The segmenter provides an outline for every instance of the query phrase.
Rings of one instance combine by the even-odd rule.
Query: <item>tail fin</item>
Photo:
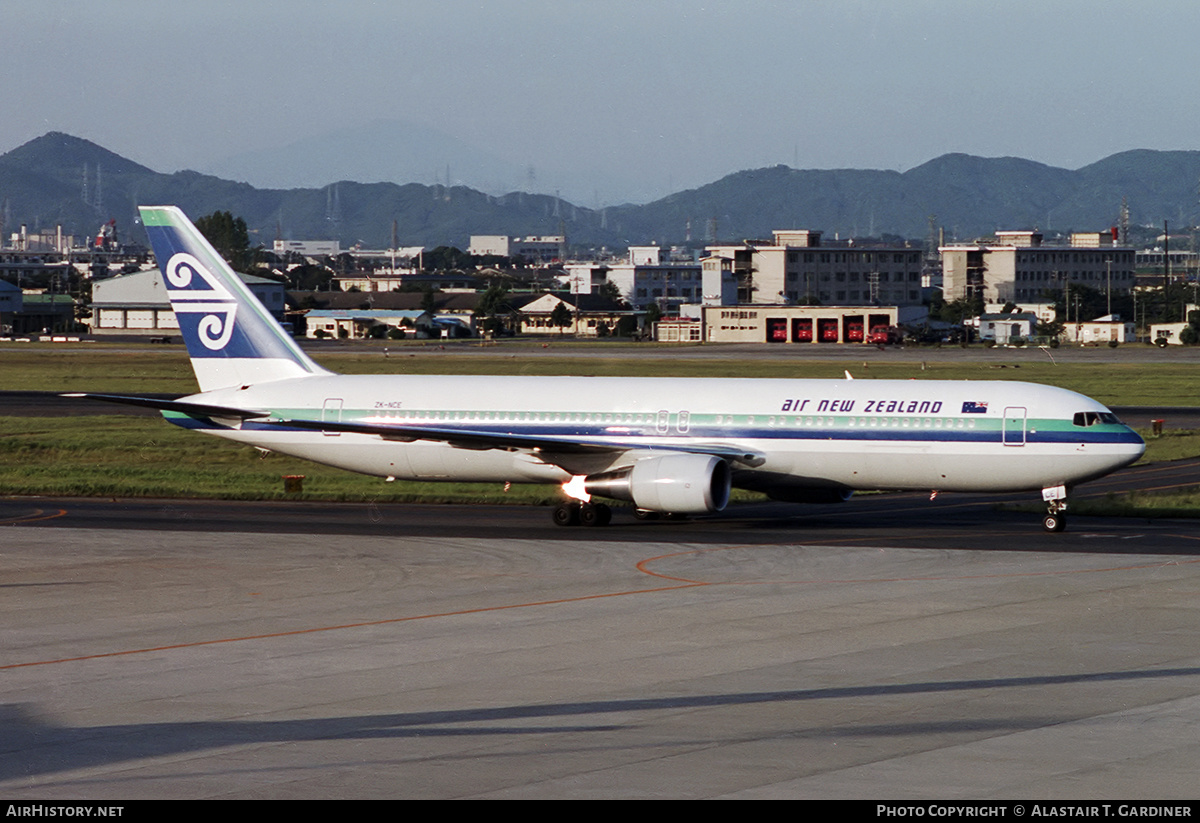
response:
[[[206,391],[274,380],[328,373],[306,356],[178,207],[172,206],[139,207],[201,390]]]

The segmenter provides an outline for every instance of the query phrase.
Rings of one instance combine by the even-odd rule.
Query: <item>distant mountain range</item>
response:
[[[86,237],[111,217],[128,237],[136,220],[136,204],[177,204],[194,217],[224,209],[244,218],[261,243],[268,245],[278,236],[290,239],[340,239],[344,247],[359,242],[370,249],[390,246],[394,221],[400,245],[466,245],[471,234],[544,235],[565,231],[571,243],[622,247],[628,244],[706,242],[713,227],[721,243],[769,236],[773,229],[810,228],[834,237],[895,235],[923,240],[928,234],[930,217],[951,238],[968,239],[1001,229],[1098,230],[1117,224],[1122,198],[1127,201],[1132,223],[1158,225],[1168,219],[1174,228],[1196,221],[1200,152],[1136,150],[1120,153],[1073,172],[1022,159],[947,154],[906,172],[870,170],[800,170],[779,166],[735,173],[709,184],[644,204],[590,210],[547,195],[516,192],[496,197],[464,186],[345,182],[310,188],[264,189],[188,170],[163,175],[82,139],[53,131],[0,156],[0,207],[6,236],[23,223],[34,229],[62,225],[66,232]]]
[[[240,154],[211,164],[199,171],[228,179],[248,182],[258,187],[286,189],[297,188],[319,188],[334,180],[351,180],[366,183],[381,182],[465,185],[493,195],[529,187],[531,170],[505,160],[475,146],[421,124],[391,120],[377,120],[359,124],[328,134],[306,138],[284,146]]]

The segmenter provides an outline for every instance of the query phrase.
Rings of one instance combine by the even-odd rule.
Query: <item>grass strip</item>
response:
[[[0,417],[0,495],[163,497],[227,499],[305,499],[309,500],[550,505],[560,497],[554,486],[514,484],[507,492],[500,483],[389,482],[275,453],[264,454],[255,448],[176,428],[155,417],[94,416],[85,418]],[[1200,431],[1170,431],[1158,438],[1146,436],[1148,448],[1144,463],[1200,456]],[[285,493],[284,475],[304,475],[302,493]],[[759,495],[738,492],[736,500],[762,499]]]
[[[160,496],[229,499],[292,499],[412,502],[550,504],[559,497],[554,487],[515,485],[506,492],[500,484],[394,482],[363,476],[177,429],[156,418],[93,416],[81,418],[0,417],[0,495]],[[847,367],[857,379],[1006,379],[1050,384],[1080,392],[1110,405],[1200,405],[1200,383],[1191,379],[1195,366],[1185,363],[1009,363],[998,357],[996,361],[850,362],[779,359],[675,357],[678,347],[660,347],[662,357],[628,357],[623,348],[596,346],[548,357],[540,346],[508,345],[483,351],[458,347],[444,349],[408,344],[368,351],[317,350],[314,357],[330,370],[350,374],[486,374],[715,377],[842,378]],[[104,343],[84,346],[0,344],[0,387],[11,390],[190,393],[197,389],[186,354],[179,346],[145,349]],[[1073,501],[1072,512],[1184,517],[1198,516],[1200,491],[1135,494],[1101,501]],[[1200,456],[1200,432],[1169,430],[1157,439],[1141,431],[1149,446],[1143,463]],[[303,493],[284,493],[283,475],[305,475]],[[930,357],[953,357],[943,352],[930,350]]]
[[[560,355],[546,356],[541,349],[507,344],[484,350],[461,347],[390,346],[385,358],[382,346],[371,350],[315,349],[313,357],[331,371],[350,374],[438,374],[727,377],[802,378],[842,379],[847,369],[857,379],[1016,380],[1053,385],[1076,391],[1108,405],[1200,406],[1200,382],[1192,379],[1196,366],[1187,362],[1013,362],[1001,355],[986,361],[955,361],[951,351],[933,349],[925,362],[886,362],[872,359],[873,351],[865,349],[862,360],[843,361],[740,357],[699,358],[686,356],[688,349],[642,347],[639,351],[653,351],[662,356],[629,356],[626,350],[603,348],[572,349]],[[198,390],[186,355],[180,346],[143,349],[107,344],[52,345],[0,343],[0,387],[11,390],[189,394]]]

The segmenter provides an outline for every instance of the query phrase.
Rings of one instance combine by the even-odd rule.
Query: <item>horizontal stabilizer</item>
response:
[[[231,418],[244,420],[270,417],[270,411],[250,410],[184,401],[142,397],[88,393],[64,393],[59,396],[70,398],[78,398],[158,409],[158,410],[176,412],[196,417],[221,418]]]

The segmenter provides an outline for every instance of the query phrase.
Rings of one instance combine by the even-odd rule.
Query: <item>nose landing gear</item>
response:
[[[1048,532],[1061,532],[1065,530],[1066,524],[1065,513],[1067,509],[1066,490],[1065,486],[1060,485],[1043,489],[1043,498],[1047,505],[1048,512],[1043,519],[1043,528]]]
[[[1051,512],[1045,515],[1043,519],[1043,527],[1048,532],[1060,532],[1066,529],[1065,515],[1060,511],[1058,512]]]

